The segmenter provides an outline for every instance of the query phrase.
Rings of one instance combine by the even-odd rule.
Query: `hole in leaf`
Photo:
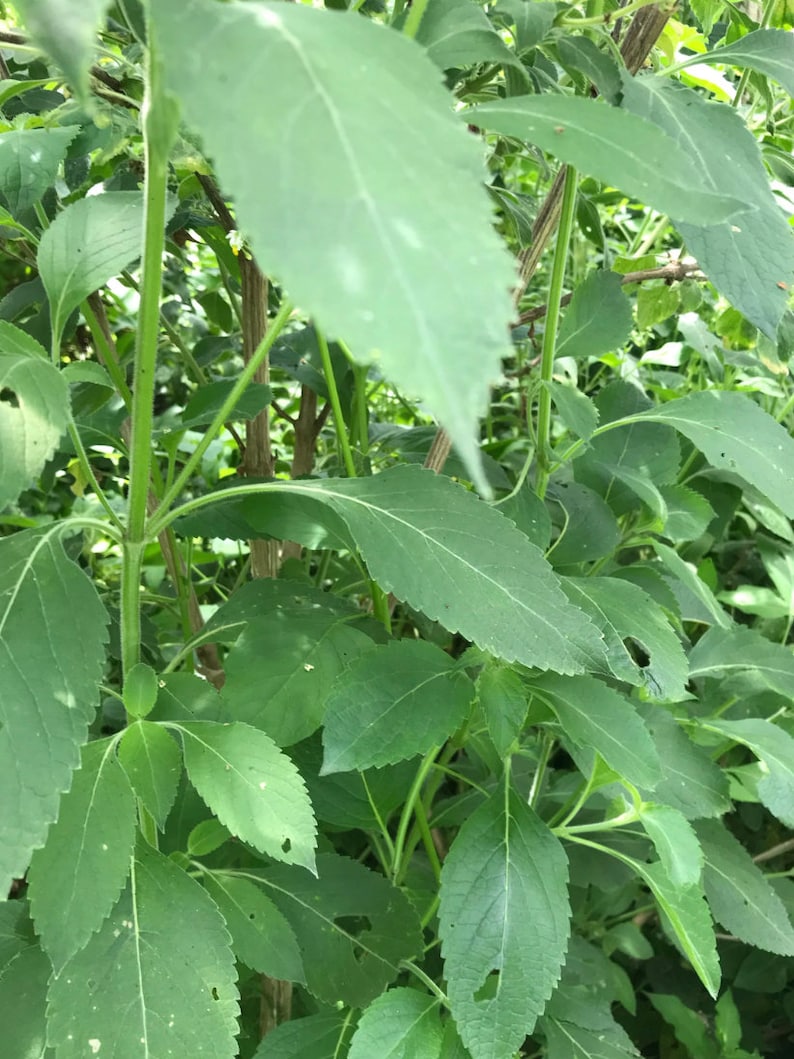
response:
[[[363,934],[372,930],[372,924],[368,917],[364,916],[339,916],[334,918],[334,923],[340,930],[353,937]],[[356,959],[360,958],[359,953],[356,953]]]
[[[0,401],[4,402],[18,409],[19,403],[16,394],[10,388],[2,388],[0,391]]]
[[[281,845],[281,850],[285,853],[289,853],[291,849],[291,841],[287,836],[283,841]]]
[[[641,668],[647,668],[650,664],[650,657],[643,645],[632,637],[626,637],[623,641],[625,647],[635,663]]]
[[[499,972],[495,971],[489,975],[475,993],[473,998],[474,1002],[486,1001],[492,999],[495,995],[499,980]]]
[[[215,1001],[219,1000],[219,996],[217,988],[213,986],[211,992],[212,997]]]

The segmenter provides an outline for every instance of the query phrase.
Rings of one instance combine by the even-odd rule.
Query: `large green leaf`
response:
[[[34,205],[54,182],[69,145],[79,130],[78,125],[61,128],[37,129],[16,129],[0,134],[0,194],[14,217],[18,217]]]
[[[671,714],[663,708],[647,704],[642,707],[642,713],[656,746],[663,776],[653,789],[652,800],[674,807],[689,820],[720,815],[730,810],[729,785],[727,777],[704,749],[693,742]]]
[[[290,864],[302,865],[313,871],[316,840],[316,823],[303,780],[292,762],[267,735],[244,723],[181,722],[178,727],[184,738],[184,754],[186,770],[193,785],[221,822],[235,835],[272,857]]]
[[[128,726],[124,733],[119,748],[119,760],[137,796],[158,825],[162,829],[175,800],[182,771],[178,745],[171,735],[160,725],[144,720],[140,720]]]
[[[520,64],[516,56],[507,46],[498,34],[483,10],[474,0],[434,0],[425,9],[415,39],[426,48],[428,55],[442,70],[484,62]]]
[[[593,677],[586,676],[572,677],[555,674],[548,674],[532,681],[532,691],[548,702],[557,715],[564,731],[577,745],[594,749],[602,756],[609,766],[634,785],[652,788],[660,777],[660,762],[649,732],[633,706],[624,696]]]
[[[718,290],[752,322],[773,338],[788,301],[787,288],[794,276],[794,234],[772,193],[756,139],[733,107],[705,100],[702,95],[666,77],[631,77],[624,73],[622,105],[666,132],[686,154],[694,170],[698,187],[731,195],[747,204],[744,210],[728,220],[695,216],[673,203],[665,211],[678,222],[677,226],[690,251]]]
[[[299,949],[293,930],[280,911],[255,883],[248,879],[208,873],[203,882],[220,910],[232,937],[232,942],[236,957],[252,969],[275,978],[296,982],[304,982],[304,973]]]
[[[749,33],[730,44],[710,52],[696,55],[694,59],[698,63],[724,64],[750,68],[778,81],[790,95],[794,97],[794,38],[789,31],[770,29],[759,29]]]
[[[37,261],[40,275],[49,299],[52,330],[55,339],[59,341],[64,326],[70,314],[86,297],[135,261],[142,253],[144,202],[140,192],[112,191],[78,200],[65,208],[43,234],[38,248]]]
[[[79,568],[66,557],[60,538],[63,526],[42,531],[30,530],[0,540],[0,791],[0,891],[6,894],[13,878],[23,875],[32,852],[43,844],[48,827],[57,814],[60,795],[69,788],[95,708],[104,659],[107,616],[93,585]],[[79,615],[79,636],[75,628],[75,615]]]
[[[559,842],[519,794],[510,789],[496,792],[469,817],[452,844],[441,872],[439,927],[451,1008],[462,1039],[475,1059],[503,1059],[514,1052],[534,1026],[560,975],[569,936],[568,862]]]
[[[69,393],[65,380],[49,361],[21,349],[13,334],[17,329],[3,320],[0,324],[0,400],[0,510],[16,500],[22,490],[32,485],[54,453],[69,421]],[[12,344],[13,351],[7,351]]]
[[[630,301],[623,291],[621,277],[615,272],[600,270],[591,273],[575,290],[560,327],[555,355],[575,357],[600,356],[618,349],[625,343],[631,332],[633,321]]]
[[[470,121],[490,131],[529,141],[588,175],[619,188],[659,211],[701,223],[722,221],[748,208],[748,198],[723,192],[721,187],[702,192],[700,174],[686,150],[650,121],[592,99],[550,94],[541,96],[515,96],[471,108],[466,114]]]
[[[492,228],[481,148],[453,112],[453,100],[441,87],[438,71],[417,43],[358,15],[314,10],[304,5],[192,2],[188,5],[158,4],[152,11],[169,83],[216,162],[220,180],[235,200],[241,229],[248,233],[262,269],[279,278],[326,332],[345,339],[361,363],[376,356],[385,376],[421,399],[446,427],[480,487],[484,485],[473,429],[507,349],[514,267]],[[195,48],[195,37],[214,41],[208,52]],[[240,63],[243,55],[256,55],[256,61]]]
[[[340,1016],[330,1015],[310,1015],[299,1019],[293,1019],[277,1026],[262,1040],[252,1059],[338,1059],[343,1054],[340,1050],[345,1037],[349,1035],[349,1022]]]
[[[96,46],[96,31],[103,15],[109,4],[109,0],[17,0],[15,5],[27,30],[36,44],[52,57],[69,79],[78,96],[84,101],[88,99],[89,85],[89,65]]]
[[[762,718],[752,718],[743,720],[732,721],[719,719],[710,719],[700,722],[706,729],[720,733],[730,739],[749,748],[764,765],[764,773],[758,784],[758,795],[769,810],[789,827],[794,827],[794,738],[786,731],[772,722]]]
[[[52,967],[46,955],[37,944],[25,901],[15,900],[0,903],[0,1023],[3,1027],[3,1049],[7,1055],[27,1059],[49,1059],[50,1055],[46,1048],[46,1023],[45,1012],[48,981],[52,973]]]
[[[291,924],[301,950],[308,989],[321,1000],[334,1004],[341,1000],[350,1006],[364,1007],[378,996],[398,974],[400,961],[414,957],[422,948],[421,930],[417,914],[407,899],[382,876],[347,858],[325,853],[317,856],[317,878],[299,868],[277,865],[256,873],[270,896]]]
[[[474,695],[474,686],[466,674],[442,649],[424,641],[401,640],[362,655],[338,677],[328,697],[323,735],[324,753],[322,774],[387,765],[422,753],[443,742],[463,723]]]
[[[590,602],[585,608],[593,621],[603,631],[608,648],[607,661],[614,675],[636,686],[643,686],[652,698],[663,701],[679,701],[685,696],[688,671],[687,659],[679,639],[659,605],[638,586],[619,578],[591,577],[565,580],[564,587],[572,601],[577,602],[583,598]],[[628,640],[636,641],[648,655],[644,666],[637,665],[625,645]]]
[[[131,852],[134,846],[137,820],[135,799],[129,783],[115,756],[115,748],[110,740],[101,740],[84,746],[81,768],[76,772],[69,792],[62,797],[57,821],[50,829],[45,847],[34,854],[29,874],[31,910],[42,945],[48,954],[56,971],[83,946],[102,923],[118,899],[129,873]]]
[[[407,988],[395,988],[381,995],[363,1013],[351,1042],[348,1059],[373,1059],[374,1055],[382,1059],[415,1059],[418,1055],[424,1059],[440,1059],[443,1036],[443,1029],[439,1014],[439,999]]]
[[[568,602],[542,553],[504,516],[449,479],[415,467],[402,466],[364,478],[298,481],[256,488],[262,495],[231,503],[243,506],[248,522],[261,532],[270,532],[279,517],[280,497],[307,498],[310,503],[329,507],[334,518],[346,525],[373,577],[382,587],[453,631],[457,631],[499,657],[561,672],[582,672],[603,654],[603,642],[587,618]],[[186,520],[188,532],[201,532],[200,515]]]
[[[794,654],[785,646],[769,640],[756,630],[741,625],[728,628],[712,627],[697,641],[689,656],[691,678],[708,677],[719,678],[736,673],[750,673],[754,679],[760,678],[762,684],[789,698],[794,698]]]
[[[695,825],[705,856],[704,881],[705,892],[715,919],[734,935],[747,943],[784,956],[794,956],[794,930],[783,902],[745,848],[720,821],[704,820]]]
[[[206,892],[170,860],[141,842],[132,863],[131,882],[99,932],[52,979],[49,992],[48,1033],[59,1059],[84,1059],[88,1055],[110,1055],[117,1059],[139,1059],[143,1056],[233,1056],[236,1052],[235,1040],[238,1009],[234,960],[223,918]]]
[[[227,678],[221,693],[229,718],[246,722],[264,731],[280,746],[288,746],[312,734],[321,724],[330,687],[344,668],[374,646],[373,641],[351,623],[350,615],[327,609],[298,608],[298,612],[283,609],[274,609],[249,623],[229,652],[224,665]]]
[[[794,517],[794,440],[783,427],[745,394],[723,390],[711,390],[691,393],[641,414],[643,419],[672,425],[701,450],[713,467],[737,474],[751,484],[790,517]]]

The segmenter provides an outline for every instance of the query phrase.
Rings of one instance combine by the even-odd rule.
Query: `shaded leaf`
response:
[[[202,881],[220,910],[232,937],[232,944],[236,957],[252,969],[274,978],[297,982],[304,982],[304,972],[296,938],[292,929],[282,914],[257,885],[248,879],[207,872]]]
[[[559,536],[548,556],[555,565],[563,567],[595,560],[611,555],[620,543],[620,528],[611,509],[596,491],[578,482],[553,482],[549,487],[547,499],[558,502],[564,514]]]
[[[522,798],[510,789],[496,792],[470,816],[457,835],[443,864],[440,892],[439,927],[451,1009],[464,1043],[475,1059],[500,1059],[516,1050],[532,1030],[560,975],[569,936],[568,869],[563,847]]]
[[[307,987],[319,999],[332,1003],[342,1000],[350,1006],[363,1007],[375,999],[398,974],[400,961],[414,957],[422,948],[421,932],[417,914],[406,898],[382,876],[349,859],[331,854],[320,854],[317,858],[317,878],[301,869],[278,865],[255,873],[292,926],[302,953]]]
[[[330,610],[299,608],[297,612],[286,609],[275,609],[250,622],[229,652],[224,664],[226,675],[222,696],[229,718],[246,722],[264,731],[280,746],[288,746],[312,734],[321,724],[332,683],[346,666],[374,647],[373,641],[351,623],[349,615]]]
[[[387,1059],[414,1059],[418,1055],[424,1059],[440,1059],[443,1039],[443,1030],[439,1014],[439,999],[408,988],[394,988],[381,995],[364,1011],[351,1041],[348,1059],[371,1059],[375,1055]]]
[[[695,167],[697,187],[724,194],[746,203],[746,208],[729,219],[694,215],[672,202],[666,212],[678,221],[681,236],[709,279],[734,307],[773,339],[787,304],[788,294],[778,284],[790,284],[794,275],[794,234],[772,193],[756,139],[733,107],[707,100],[697,92],[665,77],[633,77],[624,72],[622,105],[666,132],[687,154],[690,165]]]
[[[42,235],[37,254],[39,272],[49,299],[51,322],[54,339],[58,341],[69,315],[88,296],[140,257],[142,247],[144,203],[141,193],[129,191],[111,191],[81,199],[67,206]]]
[[[52,979],[49,990],[48,1033],[59,1059],[85,1059],[89,1047],[93,1054],[109,1054],[125,1059],[135,1056],[199,1055],[228,1056],[235,1054],[238,1009],[234,960],[223,919],[206,891],[171,861],[141,841],[133,862],[130,884],[99,932]]]
[[[314,850],[316,843],[316,823],[303,780],[292,762],[267,735],[248,725],[240,723],[182,722],[177,726],[184,737],[185,766],[191,782],[207,804],[232,833],[270,856],[290,864],[300,864],[314,871]]]
[[[470,0],[434,0],[424,11],[415,39],[424,46],[433,62],[443,70],[483,62],[495,62],[521,65],[516,56],[507,46],[495,30],[482,8]]]
[[[556,3],[539,0],[497,0],[494,10],[497,15],[515,27],[515,39],[518,50],[522,52],[534,47],[543,40],[552,26],[557,14]]]
[[[368,363],[376,350],[383,373],[400,387],[420,397],[445,426],[479,486],[483,487],[474,428],[507,350],[514,268],[492,226],[481,149],[454,112],[434,66],[417,43],[357,15],[315,10],[303,5],[194,2],[189,9],[167,4],[152,10],[169,83],[217,164],[221,182],[235,198],[240,226],[248,233],[262,270],[279,278],[324,331],[344,338],[358,361]],[[214,42],[210,52],[200,54],[192,44],[196,34]],[[259,60],[240,68],[239,57],[254,50]],[[243,153],[228,148],[234,139],[244,139],[249,148]],[[262,101],[251,114],[250,98]]]
[[[170,734],[160,725],[141,720],[127,727],[120,742],[118,753],[119,760],[137,796],[162,830],[175,800],[182,769],[179,747]]]
[[[754,199],[702,190],[700,175],[688,152],[652,122],[592,99],[550,94],[539,96],[516,96],[470,108],[466,113],[470,121],[490,131],[529,141],[588,175],[619,188],[659,211],[698,223],[714,223],[747,209]]]
[[[505,755],[519,736],[526,718],[528,706],[527,693],[521,678],[514,670],[490,661],[483,669],[477,680],[477,695],[485,717],[491,739],[500,755]]]
[[[4,395],[0,400],[0,510],[16,500],[22,490],[32,485],[54,453],[68,425],[70,404],[67,385],[56,368],[48,361],[34,354],[21,351],[5,352],[9,345],[20,345],[13,334],[17,329],[3,320],[0,324],[0,391]]]
[[[111,740],[100,740],[83,747],[81,768],[75,772],[70,791],[62,797],[57,822],[50,827],[45,847],[34,854],[29,874],[31,910],[42,945],[57,971],[81,948],[101,925],[118,898],[129,874],[130,857],[135,841],[137,817],[135,799],[129,783],[115,756],[115,748]]]
[[[80,129],[76,125],[63,128],[31,129],[14,129],[0,134],[0,193],[14,217],[19,217],[39,200],[47,189],[54,184],[68,147]]]
[[[790,32],[773,29],[758,29],[747,34],[730,44],[697,56],[698,63],[726,64],[748,68],[759,72],[777,81],[790,96],[794,96],[794,39]]]
[[[340,1059],[340,1044],[350,1029],[346,1020],[339,1016],[331,1015],[310,1015],[299,1019],[292,1019],[273,1028],[262,1041],[254,1054],[253,1059]]]
[[[235,379],[215,382],[199,387],[191,397],[182,414],[180,428],[190,428],[209,425],[217,414],[235,384]],[[227,418],[231,421],[242,420],[251,420],[272,401],[272,392],[270,386],[252,381]]]
[[[48,981],[52,973],[51,963],[36,941],[27,911],[27,903],[19,900],[0,903],[0,1023],[3,1027],[3,1047],[7,1055],[27,1059],[39,1059],[49,1054],[46,1049],[46,1027],[45,1010]]]
[[[474,695],[473,683],[450,656],[430,642],[406,640],[394,642],[364,654],[344,670],[335,682],[328,697],[323,733],[324,755],[322,774],[381,766],[412,757],[442,743],[463,723]]]
[[[667,1023],[673,1028],[677,1040],[681,1042],[691,1055],[697,1055],[699,1059],[718,1059],[719,1053],[716,1044],[711,1037],[708,1027],[699,1013],[691,1009],[677,996],[670,994],[659,994],[649,993],[649,1000]]]
[[[727,628],[711,627],[695,644],[689,656],[690,674],[693,678],[704,677],[718,678],[737,673],[751,671],[754,678],[760,678],[761,682],[787,698],[794,697],[794,656],[788,648],[769,640],[756,630],[741,626]]]
[[[696,884],[700,881],[704,858],[697,836],[684,816],[677,809],[664,805],[645,803],[640,810],[640,818],[643,826],[653,843],[660,860],[673,886],[682,887]]]
[[[558,716],[562,728],[576,745],[595,749],[611,768],[632,784],[653,788],[661,774],[659,758],[649,732],[633,706],[623,695],[590,676],[571,677],[554,674],[547,674],[532,681],[532,690],[547,702]]]
[[[94,711],[104,662],[107,616],[93,585],[79,568],[66,557],[60,538],[64,528],[61,524],[53,529],[24,531],[0,540],[0,709],[0,803],[5,808],[0,817],[0,892],[7,893],[13,878],[23,875],[33,850],[43,845],[48,826],[57,816],[60,795],[69,788]],[[80,636],[74,636],[74,614],[80,614]]]
[[[631,302],[622,289],[621,278],[616,272],[600,270],[591,273],[574,291],[561,323],[555,353],[555,357],[598,357],[618,349],[627,341],[633,326]]]
[[[554,381],[543,383],[549,389],[554,403],[564,424],[577,436],[588,440],[598,426],[598,412],[594,403],[583,393],[574,387]]]
[[[784,956],[794,956],[794,931],[783,902],[742,844],[717,820],[704,820],[695,825],[705,856],[704,879],[705,891],[714,916],[729,932],[747,943]]]
[[[577,70],[584,74],[596,87],[601,95],[611,104],[617,103],[621,92],[621,82],[620,73],[617,65],[607,52],[599,49],[596,43],[587,36],[571,34],[560,38],[557,44],[560,61],[565,68]]]

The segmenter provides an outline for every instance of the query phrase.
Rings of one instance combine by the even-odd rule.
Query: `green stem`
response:
[[[544,730],[541,737],[542,741],[541,750],[537,766],[532,782],[529,794],[528,802],[531,807],[536,807],[542,788],[543,780],[551,753],[555,740],[551,732]]]
[[[610,16],[623,18],[627,15],[631,14],[645,7],[658,2],[658,0],[634,0],[625,6],[620,8],[619,11],[615,11],[590,17],[578,18],[563,18],[558,21],[557,25],[572,28],[593,25],[603,25]]]
[[[399,883],[407,866],[403,861],[408,829],[414,812],[414,808],[421,792],[422,787],[428,775],[432,770],[440,748],[435,746],[424,757],[418,769],[404,805],[400,819],[394,846],[394,856],[392,864],[392,875],[395,882]]]
[[[153,409],[156,364],[159,339],[159,322],[166,209],[168,158],[171,143],[176,130],[172,102],[165,94],[154,42],[150,38],[146,96],[142,113],[145,149],[144,213],[144,244],[141,273],[141,294],[138,315],[133,390],[128,511],[127,530],[122,568],[121,631],[122,662],[124,674],[140,659],[140,573],[146,537],[147,503],[151,476]]]
[[[280,307],[265,336],[257,348],[207,430],[162,500],[151,528],[153,533],[159,532],[164,526],[174,520],[169,515],[169,509],[191,477],[207,449],[225,423],[261,364],[268,355],[272,346],[288,320],[293,308],[292,304],[285,300]],[[223,495],[228,496],[229,492],[225,491]]]
[[[408,960],[403,960],[400,964],[401,967],[406,969],[426,985],[426,986],[446,1007],[450,1006],[446,995],[427,974],[412,961]]]
[[[82,470],[93,489],[98,499],[108,516],[112,524],[119,530],[123,529],[123,524],[112,508],[103,491],[96,477],[85,449],[76,424],[70,420],[68,428],[69,434],[76,451]]]
[[[567,165],[558,231],[555,248],[542,351],[540,376],[542,385],[540,390],[537,426],[537,462],[536,493],[541,499],[545,496],[550,470],[551,393],[547,383],[551,382],[559,321],[559,315],[569,247],[574,220],[577,183],[577,171],[572,167]]]
[[[348,477],[355,478],[357,474],[351,446],[348,436],[327,341],[324,335],[318,329],[317,336],[319,350],[334,419],[334,424],[340,451]]]
[[[425,11],[430,0],[414,0],[407,15],[403,30],[404,35],[410,38],[415,38]]]

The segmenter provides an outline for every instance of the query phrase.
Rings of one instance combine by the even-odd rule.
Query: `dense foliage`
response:
[[[789,1],[688,0],[675,9],[645,3],[437,0],[288,3],[277,0],[20,0],[0,7],[0,875],[0,1050],[3,1058],[395,1059],[733,1059],[790,1054],[794,1035],[794,839],[794,471],[791,284],[794,280],[794,12]]]

